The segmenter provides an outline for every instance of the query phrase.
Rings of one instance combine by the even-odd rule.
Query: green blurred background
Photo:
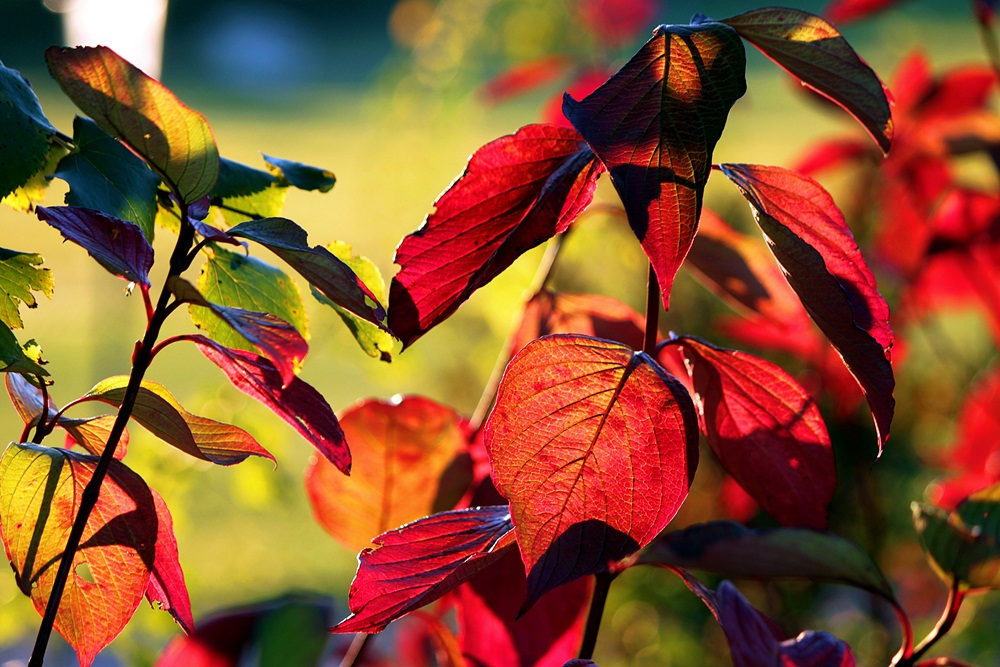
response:
[[[374,261],[389,280],[395,244],[418,226],[439,193],[460,173],[469,154],[482,144],[538,119],[540,106],[560,88],[557,83],[501,105],[488,105],[477,91],[485,81],[513,64],[557,51],[583,58],[597,46],[574,22],[571,0],[374,0],[367,2],[170,0],[161,78],[181,99],[207,116],[223,156],[260,168],[260,152],[331,169],[339,179],[332,193],[291,192],[285,214],[308,230],[312,244],[341,240]],[[128,463],[163,495],[171,509],[196,619],[214,611],[300,590],[334,597],[335,617],[346,615],[346,595],[356,556],[337,545],[313,521],[301,480],[311,449],[278,419],[237,392],[195,350],[175,345],[158,358],[148,377],[167,386],[189,411],[243,426],[277,457],[278,468],[258,459],[227,469],[193,461],[133,427]],[[474,408],[540,256],[535,250],[461,308],[457,315],[387,365],[363,355],[335,314],[305,295],[310,308],[311,351],[301,376],[319,389],[337,411],[364,397],[422,393],[469,414]],[[62,244],[58,233],[33,218],[4,207],[0,212],[1,246],[42,254],[56,277],[54,298],[27,312],[21,339],[36,338],[56,382],[51,393],[62,405],[107,376],[127,373],[133,343],[144,327],[142,304],[76,246]],[[614,586],[596,659],[604,666],[726,664],[726,649],[707,613],[666,571],[631,571]],[[819,137],[860,131],[852,121],[801,96],[787,77],[750,48],[749,93],[735,106],[715,160],[787,165]],[[928,0],[903,3],[902,7],[844,30],[846,37],[883,78],[915,47],[927,53],[936,72],[953,64],[983,60],[967,4]],[[596,215],[570,242],[556,287],[610,294],[639,307],[644,295],[645,262],[629,231],[615,218]],[[29,77],[52,124],[69,133],[74,110],[44,70],[43,50],[63,42],[59,16],[35,0],[1,0],[4,30],[0,60]],[[873,475],[884,491],[892,528],[905,536],[909,523],[908,506],[931,477],[915,468],[915,456],[897,450],[948,444],[950,421],[967,377],[952,372],[941,388],[939,430],[895,437]],[[149,664],[177,629],[168,615],[142,606],[127,630],[95,664]],[[820,589],[823,628],[842,632],[862,657],[896,640],[869,626],[863,596]],[[16,665],[27,656],[39,618],[7,574],[0,578],[0,665]],[[688,277],[682,276],[663,328],[696,333],[720,306]],[[722,18],[763,4],[741,0],[663,1],[656,22],[687,22],[695,11]],[[968,317],[946,322],[974,366],[994,354],[980,321]],[[720,211],[746,213],[734,190],[711,183],[708,204]],[[0,430],[15,441],[22,425],[10,406],[0,409]],[[927,578],[940,600],[925,610],[917,635],[931,623],[945,588]],[[50,664],[76,664],[65,646],[53,646]],[[60,204],[66,186],[57,179],[49,190],[47,204]],[[902,403],[894,432],[905,430],[913,409]],[[900,557],[921,560],[912,532]],[[597,197],[611,203],[615,196],[605,178]],[[184,316],[171,322],[174,334],[192,329]],[[818,13],[824,2],[788,3]],[[620,65],[638,45],[637,40],[615,56]],[[168,252],[169,234],[160,234],[155,249]],[[884,473],[895,462],[904,472]]]

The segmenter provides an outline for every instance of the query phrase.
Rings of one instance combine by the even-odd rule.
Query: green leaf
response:
[[[203,266],[198,281],[198,289],[206,300],[222,306],[269,313],[294,326],[303,337],[308,341],[308,321],[299,289],[293,280],[282,271],[258,259],[211,245],[207,250],[209,257]],[[192,322],[214,340],[227,347],[250,351],[258,349],[207,308],[192,305],[189,310]]]
[[[21,346],[12,331],[4,324],[0,324],[0,372],[12,372],[48,376],[48,372],[40,366],[40,349],[35,341],[31,340]]]
[[[797,578],[846,584],[875,593],[896,604],[890,584],[871,558],[853,543],[837,536],[808,529],[788,528],[753,530],[731,521],[714,521],[662,535],[640,554],[638,563],[687,568],[711,572],[726,577],[746,577],[760,579],[782,579]]]
[[[391,354],[395,340],[391,334],[346,310],[327,298],[314,287],[311,287],[312,295],[322,303],[335,309],[366,354],[387,362],[391,361]],[[377,266],[366,257],[352,254],[350,245],[335,240],[326,247],[330,252],[350,267],[381,303],[385,300],[385,283]]]
[[[915,527],[922,546],[931,564],[940,577],[949,584],[956,580],[963,589],[1000,588],[1000,483],[969,496],[951,514],[933,505],[914,502],[911,506]]]
[[[251,455],[261,456],[274,461],[273,457],[264,449],[245,431],[236,427],[192,414],[186,411],[162,385],[149,381],[143,381],[138,394],[131,417],[158,438],[194,457],[221,465],[230,465],[241,462]],[[128,376],[113,376],[102,381],[84,395],[85,399],[98,400],[119,408],[124,398],[128,381]]]
[[[54,141],[49,144],[48,153],[41,168],[36,171],[24,184],[14,189],[14,191],[2,198],[2,203],[20,212],[30,212],[35,205],[44,201],[46,191],[50,183],[52,175],[59,161],[69,151],[61,144]]]
[[[32,309],[38,305],[32,291],[42,292],[48,299],[52,296],[54,284],[53,276],[49,269],[37,268],[45,260],[39,255],[0,248],[0,320],[12,329],[23,328],[23,322],[19,312],[20,302]]]
[[[77,149],[59,162],[55,175],[69,183],[70,189],[66,196],[66,203],[74,206],[99,210],[111,216],[138,224],[147,239],[152,239],[156,212],[156,192],[160,179],[147,165],[124,146],[102,130],[91,120],[77,116],[74,121],[74,143]]]
[[[69,48],[50,47],[45,54],[50,71],[68,97],[108,133],[121,139],[147,162],[172,187],[183,202],[190,204],[209,194],[218,176],[219,158],[214,138],[204,117],[180,102],[172,92],[105,46]]]
[[[330,171],[296,162],[262,154],[270,172],[291,185],[301,190],[327,192],[332,189],[336,181],[334,174]]]
[[[221,158],[219,178],[210,196],[212,205],[217,207],[227,225],[231,226],[255,217],[271,217],[280,215],[284,207],[288,187],[269,173],[227,159]]]
[[[6,67],[0,62],[0,128],[4,128],[0,134],[0,199],[5,197],[23,185],[44,166],[50,151],[50,139],[58,133],[44,115],[37,97],[26,80],[15,70]]]

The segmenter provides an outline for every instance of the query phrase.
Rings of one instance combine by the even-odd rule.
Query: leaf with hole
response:
[[[710,174],[713,151],[725,125],[730,107],[745,93],[745,50],[736,32],[721,23],[709,22],[694,26],[659,26],[652,37],[621,70],[593,93],[580,101],[566,95],[563,106],[564,113],[605,165],[625,207],[630,226],[640,242],[658,277],[664,305],[669,309],[669,295],[677,270],[685,259],[697,231],[705,186]]]
[[[343,477],[326,459],[313,459],[306,473],[305,486],[317,521],[341,544],[354,549],[364,548],[379,534],[437,511],[452,509],[472,482],[472,463],[468,453],[467,435],[462,419],[451,409],[424,397],[411,396],[387,402],[371,399],[360,402],[340,415],[340,424],[351,447],[352,478]],[[451,475],[464,479],[464,484],[454,484]]]
[[[68,48],[53,46],[46,50],[45,55],[49,70],[69,98],[107,133],[120,139],[145,160],[172,188],[184,203],[190,204],[210,193],[219,173],[219,156],[213,135],[203,116],[181,103],[171,91],[104,46]]]
[[[50,269],[40,267],[44,260],[40,255],[0,248],[0,321],[12,329],[23,328],[23,322],[19,312],[21,304],[34,309],[38,304],[33,292],[38,292],[51,299],[54,286],[54,280]]]
[[[523,609],[527,609],[545,592],[582,576],[607,571],[655,538],[671,520],[687,496],[698,458],[698,426],[694,407],[684,386],[650,357],[618,343],[577,335],[554,334],[531,342],[510,361],[500,383],[496,403],[482,430],[492,466],[492,477],[498,491],[509,501],[528,580],[528,594]]]
[[[890,358],[893,335],[889,325],[889,310],[842,214],[826,191],[816,181],[787,169],[754,165],[723,164],[721,169],[737,186],[750,204],[754,217],[783,272],[809,314],[841,355],[864,392],[872,412],[878,436],[879,456],[888,438],[895,405],[893,394],[895,383]]]
[[[522,254],[568,228],[591,201],[603,167],[575,130],[549,125],[530,125],[479,148],[472,156],[464,172],[435,202],[435,211],[426,218],[421,228],[404,238],[397,249],[394,262],[401,267],[390,286],[389,328],[405,347],[451,315],[471,295],[510,266]]]
[[[264,357],[251,353],[227,348],[203,336],[195,335],[187,338],[195,343],[202,353],[222,370],[237,389],[266,406],[292,427],[345,475],[350,473],[351,457],[343,431],[333,411],[323,396],[311,386],[297,377],[285,386],[278,370]]]
[[[159,530],[155,503],[150,490],[138,475],[114,459],[84,532],[55,620],[55,628],[74,647],[82,667],[88,667],[96,654],[118,635],[135,612],[149,584]],[[84,487],[91,480],[98,457],[46,447],[16,443],[9,445],[0,461],[0,532],[20,590],[31,598],[40,615],[44,613],[74,518],[78,512]]]
[[[490,506],[434,514],[378,536],[373,542],[375,546],[366,549],[359,554],[359,567],[349,593],[350,616],[331,630],[336,633],[359,632],[380,632],[392,621],[441,597],[495,563],[516,546],[508,508],[504,506]]]

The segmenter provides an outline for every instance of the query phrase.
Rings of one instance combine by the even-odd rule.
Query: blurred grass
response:
[[[540,94],[497,108],[484,108],[471,94],[433,100],[392,88],[319,90],[260,106],[237,104],[185,80],[173,88],[181,98],[208,116],[223,155],[260,168],[258,151],[331,169],[339,183],[330,194],[291,192],[285,214],[306,228],[314,245],[341,239],[375,262],[388,280],[394,272],[392,250],[404,235],[416,229],[438,194],[461,172],[467,156],[482,144],[535,120]],[[337,615],[346,615],[346,591],[355,567],[354,555],[339,547],[313,522],[300,477],[312,452],[284,423],[231,388],[217,370],[189,346],[168,348],[152,367],[149,378],[166,385],[189,411],[243,426],[277,457],[279,467],[254,459],[228,470],[193,461],[133,427],[128,463],[163,495],[171,509],[196,618],[221,607],[264,599],[293,590],[310,590],[337,597]],[[386,365],[363,355],[335,314],[308,298],[312,347],[301,376],[319,389],[338,412],[362,397],[420,393],[469,413],[474,408],[539,257],[535,250],[468,302],[454,317]],[[132,345],[144,327],[141,300],[124,296],[124,283],[106,274],[79,247],[61,243],[58,233],[28,215],[0,209],[0,246],[41,253],[56,276],[54,299],[27,313],[21,339],[37,338],[56,382],[52,395],[62,405],[108,375],[128,373]],[[614,589],[601,645],[607,664],[701,664],[702,634],[715,638],[711,661],[725,663],[719,632],[698,604],[666,572],[629,572]],[[787,165],[816,138],[844,132],[860,132],[851,121],[815,107],[759,55],[750,52],[749,94],[735,106],[715,160]],[[570,238],[556,277],[558,288],[608,293],[639,307],[646,273],[641,253],[621,221],[595,213]],[[943,25],[896,12],[892,23],[877,21],[857,28],[856,47],[885,79],[912,44],[924,44],[936,68],[979,59],[978,39],[969,20]],[[130,664],[148,664],[176,629],[168,615],[143,608],[112,648]],[[33,635],[39,619],[8,575],[0,578],[0,647]],[[705,292],[685,276],[677,284],[676,309],[664,321],[664,329],[695,331],[706,321]],[[71,127],[72,109],[52,83],[37,76],[33,79],[49,118],[64,131]],[[724,211],[746,211],[734,189],[714,178],[708,193],[709,205]],[[22,427],[12,407],[0,408],[0,430],[14,440]],[[167,333],[190,331],[189,321],[179,313]],[[159,257],[169,252],[171,239],[162,232],[155,243]],[[61,182],[55,181],[46,204],[61,204]],[[598,198],[611,203],[615,195],[604,178]],[[890,512],[903,512],[912,495],[905,492]],[[158,289],[164,268],[158,267],[152,284]],[[261,249],[259,258],[278,263]],[[672,645],[673,663],[662,646]]]

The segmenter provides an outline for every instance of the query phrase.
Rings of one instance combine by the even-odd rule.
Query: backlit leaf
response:
[[[238,463],[253,455],[275,460],[272,456],[256,442],[250,434],[237,427],[192,414],[186,411],[162,385],[146,380],[141,384],[131,417],[158,438],[194,457],[221,465],[230,465]],[[129,377],[125,376],[114,376],[101,381],[88,392],[85,397],[119,407],[125,395]]]
[[[162,498],[155,490],[150,489],[155,507],[158,524],[158,533],[155,546],[155,554],[148,586],[144,595],[153,608],[165,610],[171,614],[186,634],[190,634],[194,629],[194,625],[189,596],[179,560],[177,543],[169,510]]]
[[[70,99],[106,132],[122,140],[145,160],[176,192],[185,204],[190,204],[210,193],[219,172],[219,156],[212,133],[203,116],[184,105],[163,85],[145,74],[106,46],[69,48],[51,47],[44,53],[50,72]]]
[[[153,238],[156,209],[156,194],[160,179],[147,165],[124,146],[102,130],[91,120],[77,116],[74,120],[74,150],[59,162],[54,175],[68,182],[70,189],[66,196],[66,203],[74,207],[98,210],[112,217],[133,222],[138,225],[147,239]]]
[[[30,308],[37,307],[37,302],[32,292],[40,292],[51,299],[54,286],[54,280],[50,269],[40,267],[44,259],[39,255],[0,248],[0,321],[12,329],[23,328],[23,323],[19,311],[21,303]]]
[[[730,521],[716,521],[689,527],[662,535],[639,555],[638,563],[695,569],[727,577],[764,579],[803,579],[844,584],[872,592],[897,605],[891,585],[870,557],[853,543],[837,536],[802,528],[783,528],[754,530]]]
[[[643,317],[626,304],[609,297],[594,295],[562,294],[543,290],[532,297],[525,307],[521,323],[511,343],[511,355],[536,338],[553,333],[577,333],[622,343],[634,349],[640,349],[643,343],[645,322]]]
[[[112,462],[97,503],[87,523],[55,620],[55,628],[75,649],[82,667],[88,667],[96,654],[120,633],[141,601],[149,582],[159,532],[155,504],[150,491],[141,478],[118,461]],[[0,460],[0,532],[20,590],[30,597],[40,615],[44,612],[73,521],[79,510],[81,495],[96,466],[97,457],[33,445],[11,443]]]
[[[648,356],[618,343],[576,335],[556,334],[532,341],[510,361],[500,384],[494,408],[483,427],[483,436],[492,466],[492,477],[498,491],[511,502],[511,511],[529,581],[525,610],[543,593],[578,577],[605,571],[651,541],[669,523],[685,499],[697,465],[698,433],[695,409],[683,385]]]
[[[198,280],[198,289],[206,300],[221,306],[268,313],[294,326],[304,339],[308,339],[308,320],[298,286],[286,273],[256,258],[211,245],[206,251],[209,257],[202,267]],[[210,337],[225,346],[250,351],[255,349],[246,339],[208,310],[191,307],[190,314],[193,323]]]
[[[53,141],[49,143],[49,151],[41,166],[29,179],[6,196],[0,198],[0,202],[20,212],[29,212],[33,210],[34,206],[44,201],[47,190],[51,181],[51,177],[59,162],[68,152],[61,142]]]
[[[696,26],[662,25],[634,57],[604,85],[579,102],[568,96],[564,98],[564,113],[606,166],[626,210],[630,226],[641,243],[659,279],[664,305],[669,308],[669,293],[678,269],[686,256],[696,233],[713,151],[725,124],[730,107],[745,93],[745,50],[736,32],[721,23],[708,22]]]
[[[549,125],[530,125],[479,148],[472,156],[464,172],[435,203],[435,211],[428,216],[420,228],[403,239],[393,260],[402,268],[391,282],[389,328],[405,347],[451,315],[472,293],[492,280],[529,249],[566,230],[591,200],[603,167],[575,130]]]
[[[211,202],[220,212],[227,226],[233,226],[243,221],[257,217],[271,217],[278,216],[283,212],[287,191],[287,186],[280,184],[277,179],[269,173],[220,157],[220,173],[211,194]]]
[[[873,274],[865,262],[841,213],[828,193],[812,179],[783,168],[727,164],[720,168],[735,183],[749,203],[768,245],[808,313],[838,351],[864,392],[874,417],[880,455],[888,437],[895,404],[892,394],[895,385],[890,359],[893,336],[888,319],[888,306],[878,291]]]
[[[950,585],[954,579],[963,589],[1000,588],[1000,484],[996,484],[973,494],[960,503],[956,510],[950,513],[931,505],[914,502],[911,506],[914,522],[921,544],[938,574]]]
[[[284,159],[274,157],[262,154],[263,159],[267,163],[268,169],[279,181],[284,181],[292,186],[302,190],[312,191],[327,192],[331,190],[336,182],[334,174],[327,170]]]
[[[352,549],[364,548],[376,536],[395,526],[399,526],[432,513],[440,506],[441,495],[449,491],[442,478],[449,469],[464,460],[466,487],[472,482],[471,462],[467,454],[467,437],[460,418],[453,410],[428,399],[413,396],[387,402],[369,399],[354,406],[340,416],[340,424],[351,447],[352,478],[343,477],[327,460],[314,459],[306,473],[306,487],[316,519],[339,542]],[[459,498],[453,497],[444,503],[450,510]]]
[[[282,218],[266,218],[244,222],[228,230],[232,236],[245,238],[263,245],[276,254],[326,297],[354,314],[379,326],[384,326],[386,314],[382,305],[350,267],[322,246],[308,247],[307,232],[292,221]]]
[[[395,340],[389,332],[351,313],[327,298],[313,287],[312,294],[319,301],[334,308],[362,348],[368,355],[390,363]],[[345,243],[336,241],[328,244],[327,249],[350,267],[369,289],[379,302],[385,302],[386,286],[378,267],[366,257],[352,254],[351,247]]]
[[[513,529],[508,508],[504,506],[489,506],[434,514],[383,534],[373,540],[374,546],[359,553],[359,567],[349,592],[349,605],[352,615],[333,628],[331,632],[380,632],[392,621],[443,596],[494,563],[515,546]]]
[[[702,423],[710,445],[723,467],[781,525],[826,529],[828,507],[836,488],[836,468],[830,438],[816,402],[795,380],[778,366],[748,353],[718,347],[693,337],[682,337],[672,342],[680,346],[693,383]]]
[[[267,357],[279,371],[285,384],[290,383],[308,351],[308,344],[292,325],[270,314],[223,306],[211,303],[204,298],[195,287],[183,279],[175,276],[168,280],[168,287],[179,300],[192,304],[193,308],[206,308],[225,323]]]
[[[103,453],[116,417],[109,415],[79,419],[60,415],[56,424],[67,432],[69,441],[80,446],[90,453],[99,456]],[[8,373],[5,377],[5,385],[11,401],[25,425],[34,425],[43,413],[44,403],[41,390],[33,381],[18,373]],[[119,460],[125,457],[129,436],[126,429],[122,434],[114,455]],[[50,395],[46,419],[50,420],[58,414],[59,408]]]
[[[37,206],[36,213],[39,218],[59,230],[63,237],[85,248],[96,261],[109,272],[128,281],[149,285],[148,273],[153,263],[153,250],[137,225],[104,214],[98,211],[65,206],[47,208]]]
[[[871,135],[884,153],[888,153],[893,133],[893,125],[889,102],[882,83],[872,69],[863,61],[835,27],[822,18],[804,11],[782,7],[768,7],[753,10],[722,20],[803,84],[829,98],[857,119]]]
[[[44,166],[50,151],[50,139],[58,133],[44,115],[37,97],[27,81],[15,70],[6,67],[0,62],[0,127],[4,128],[0,141],[0,199],[4,198],[23,185]]]
[[[487,575],[475,578],[456,590],[457,621],[461,651],[468,665],[478,667],[559,667],[578,652],[594,583],[593,578],[584,577],[543,595],[534,606],[522,616],[518,615],[527,590],[524,568],[517,552],[512,549],[493,565]]]
[[[11,373],[20,373],[35,374],[45,376],[50,374],[39,365],[40,357],[32,358],[31,351],[37,351],[37,345],[32,340],[22,346],[12,331],[4,324],[0,323],[0,372]]]
[[[203,336],[198,335],[189,337],[204,355],[221,369],[237,389],[265,405],[292,427],[345,475],[350,473],[351,457],[344,434],[330,406],[319,392],[297,377],[285,386],[278,370],[265,358],[255,354],[227,348]]]

